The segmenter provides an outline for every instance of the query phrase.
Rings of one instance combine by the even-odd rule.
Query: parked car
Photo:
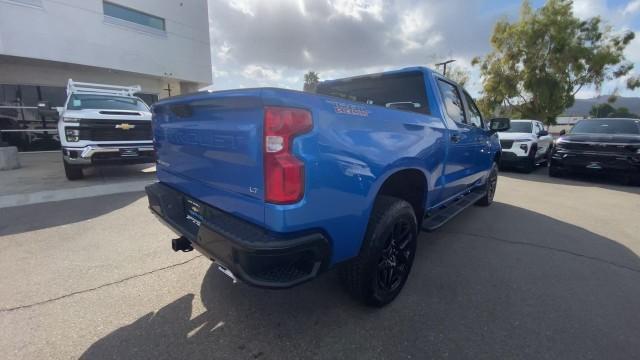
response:
[[[498,133],[502,149],[501,164],[508,166],[515,166],[527,172],[533,171],[537,164],[546,163],[553,146],[553,138],[544,127],[540,121],[534,120],[512,120],[510,129],[503,132]]]
[[[317,94],[273,88],[262,88],[200,93],[163,100],[153,106],[153,123],[159,182],[146,187],[150,209],[179,236],[172,241],[173,250],[189,251],[195,248],[216,262],[219,269],[233,279],[266,288],[288,288],[312,279],[328,269],[339,265],[342,278],[352,295],[370,305],[381,306],[393,300],[403,287],[413,263],[419,229],[434,230],[472,204],[491,205],[497,184],[500,147],[496,131],[508,129],[509,119],[495,119],[486,123],[469,94],[453,82],[426,68],[409,68],[398,71],[324,82],[317,87]]]
[[[556,140],[556,145],[551,156],[549,171],[549,176],[556,177],[575,172],[591,174],[603,174],[620,176],[624,183],[640,180],[640,119],[621,119],[606,118],[602,119],[589,119],[581,120],[567,133],[562,133],[561,137]]]
[[[69,78],[67,89],[68,97],[64,107],[59,109],[60,117],[58,124],[58,132],[62,148],[65,175],[70,180],[76,180],[83,177],[83,168],[94,165],[111,164],[151,163],[155,160],[152,137],[150,110],[144,102],[133,94],[142,91],[138,85],[129,87],[75,82]],[[43,102],[39,105],[40,111],[49,111],[48,103]]]

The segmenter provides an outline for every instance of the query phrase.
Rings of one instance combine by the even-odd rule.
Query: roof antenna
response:
[[[439,63],[434,64],[437,66],[443,66],[443,76],[446,76],[447,66],[447,64],[455,62],[457,60],[452,59]]]

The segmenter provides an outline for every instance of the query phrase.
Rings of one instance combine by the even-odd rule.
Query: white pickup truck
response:
[[[152,139],[151,114],[149,107],[139,98],[134,95],[141,90],[140,86],[132,86],[128,87],[75,82],[70,78],[67,87],[67,100],[64,107],[58,109],[59,116],[58,129],[63,155],[65,173],[68,180],[76,180],[83,177],[83,167],[104,164],[125,164],[154,162],[155,156]]]

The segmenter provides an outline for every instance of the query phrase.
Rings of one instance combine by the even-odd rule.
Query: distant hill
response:
[[[609,97],[610,96],[599,96],[599,97],[588,99],[576,99],[574,105],[566,110],[561,116],[588,116],[592,106],[597,104],[606,103]],[[618,97],[616,101],[610,105],[616,108],[623,107],[628,108],[631,113],[640,114],[640,97]]]

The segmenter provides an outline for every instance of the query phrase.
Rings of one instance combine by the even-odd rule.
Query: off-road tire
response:
[[[529,160],[528,158],[523,167],[523,171],[526,173],[530,173],[534,171],[536,168],[537,164],[536,160],[537,144],[533,144],[531,149],[530,150],[531,155]]]
[[[491,169],[485,185],[485,195],[480,199],[476,203],[476,205],[485,207],[491,205],[493,202],[494,195],[497,188],[498,176],[498,165],[494,162]]]
[[[563,174],[561,170],[554,166],[550,164],[549,163],[548,172],[549,177],[558,178],[562,176]]]
[[[63,160],[65,174],[67,179],[71,181],[82,179],[84,176],[82,169],[82,167],[78,165],[72,165]]]
[[[380,307],[386,305],[395,299],[402,289],[409,275],[415,254],[418,233],[416,217],[412,206],[406,201],[393,197],[379,196],[375,203],[359,255],[342,266],[340,270],[341,279],[347,290],[353,297],[369,306]],[[395,270],[398,278],[393,281],[393,288],[385,289],[387,283],[386,274],[391,279]],[[400,236],[404,231],[404,226],[407,226],[406,238]],[[406,241],[405,247],[399,246]],[[389,261],[392,256],[394,261]],[[395,243],[396,237],[399,243]],[[397,249],[394,251],[394,243]],[[396,266],[399,268],[390,269]]]

